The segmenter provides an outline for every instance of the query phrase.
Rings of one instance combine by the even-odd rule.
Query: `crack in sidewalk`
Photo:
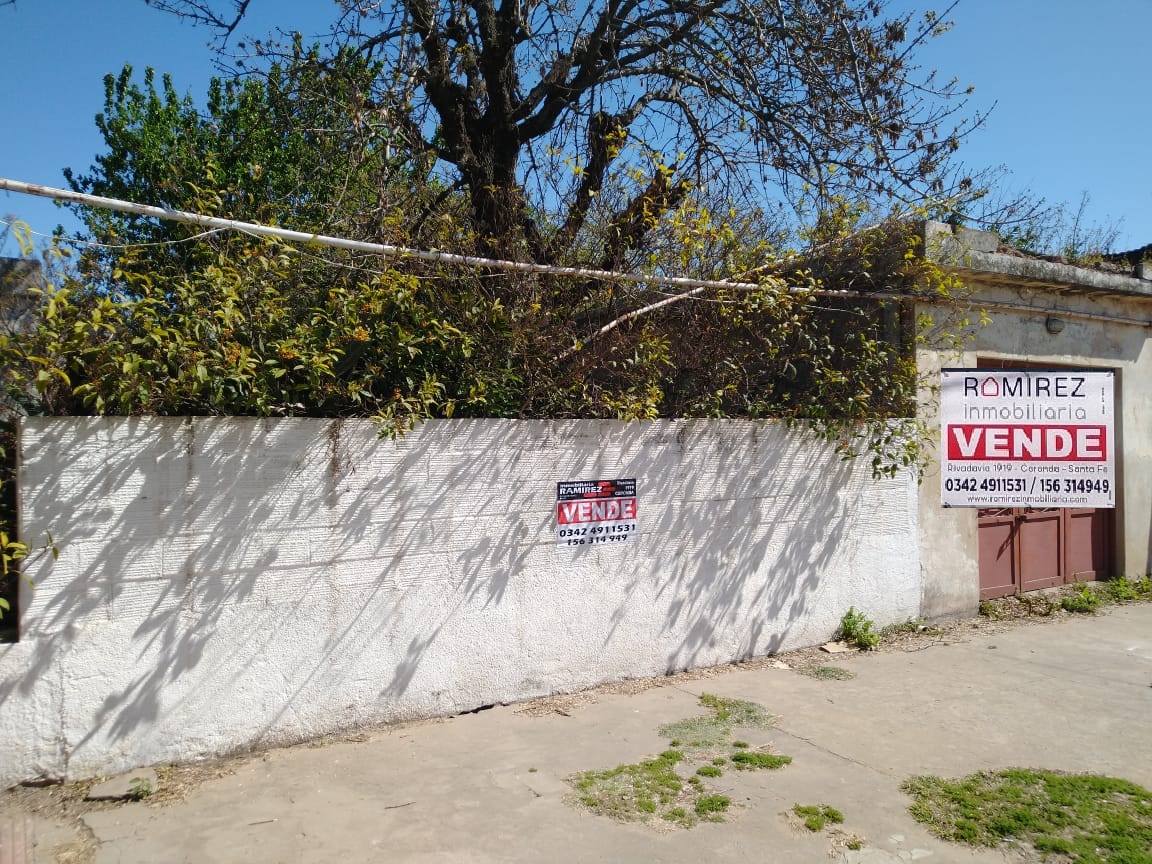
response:
[[[886,770],[869,764],[834,750],[810,738],[786,728],[778,723],[776,730],[796,740],[801,741],[818,750],[832,757],[876,773],[890,779],[896,779],[897,775]]]

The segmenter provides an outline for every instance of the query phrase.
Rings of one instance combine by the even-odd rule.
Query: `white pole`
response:
[[[434,250],[420,250],[398,246],[365,242],[215,217],[167,208],[143,205],[117,199],[91,195],[8,179],[0,177],[0,189],[57,200],[212,228],[227,230],[390,257],[407,257],[434,262],[517,272],[543,273],[582,278],[695,288],[754,290],[762,287],[755,283],[697,279],[556,266],[463,255]]]

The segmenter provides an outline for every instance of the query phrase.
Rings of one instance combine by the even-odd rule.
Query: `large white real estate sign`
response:
[[[1112,371],[1056,369],[944,369],[941,373],[941,428],[942,502],[945,507],[1086,507],[1111,508],[1115,506],[1114,376]]]

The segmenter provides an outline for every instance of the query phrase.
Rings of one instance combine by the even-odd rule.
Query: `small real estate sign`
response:
[[[945,507],[1084,507],[1111,508],[1115,506],[1114,374],[1110,371],[1065,369],[983,369],[942,369],[941,374],[941,428],[942,502]]]
[[[557,539],[560,546],[586,546],[598,544],[633,542],[637,539],[637,512],[636,479],[626,479],[583,481],[562,481],[557,484]]]

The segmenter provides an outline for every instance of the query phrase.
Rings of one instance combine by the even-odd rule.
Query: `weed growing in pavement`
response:
[[[979,604],[979,614],[994,621],[1000,620],[1004,617],[1001,605],[989,600],[981,600]]]
[[[817,833],[823,830],[828,823],[839,824],[844,823],[844,817],[841,811],[826,805],[802,805],[796,804],[792,812],[803,821],[806,828],[813,833]]]
[[[133,777],[131,779],[127,797],[131,800],[136,801],[140,801],[150,797],[153,793],[153,789],[151,781],[147,778]]]
[[[1104,600],[1116,603],[1123,603],[1135,601],[1152,601],[1152,578],[1146,575],[1139,580],[1131,580],[1125,577],[1119,577],[1099,584],[1098,590],[1104,589],[1105,594]]]
[[[1117,578],[1104,583],[1109,600],[1116,603],[1122,603],[1134,600],[1139,599],[1139,593],[1136,586],[1138,584],[1126,578]]]
[[[731,764],[739,770],[777,769],[792,763],[792,758],[788,756],[758,752],[740,751],[731,755]]]
[[[917,618],[886,626],[880,629],[879,634],[881,640],[901,635],[914,634],[929,628],[922,619]]]
[[[854,673],[849,670],[840,667],[832,666],[810,666],[796,668],[799,673],[821,680],[849,680],[855,677]]]
[[[659,730],[660,735],[682,743],[684,747],[697,749],[723,746],[729,741],[733,728],[764,728],[773,726],[778,719],[756,704],[741,700],[729,699],[705,693],[700,696],[700,704],[704,707],[710,709],[710,713],[664,725]]]
[[[573,781],[581,803],[597,813],[625,821],[634,821],[659,812],[663,815],[678,803],[684,790],[684,782],[674,767],[684,756],[678,751],[667,751],[659,757],[634,764],[625,764],[609,770],[584,772],[576,776]]]
[[[1011,769],[998,772],[981,772],[954,781],[930,776],[909,778],[900,788],[914,799],[909,813],[941,839],[977,846],[996,847],[1008,840],[1026,844],[1044,857],[1052,855],[1085,864],[1152,864],[1152,791],[1118,778],[1025,769]]]
[[[1061,599],[1061,608],[1068,612],[1079,613],[1095,613],[1101,604],[1100,595],[1085,583],[1081,583],[1072,594]]]
[[[728,796],[716,794],[700,796],[695,805],[695,812],[697,816],[706,821],[723,821],[722,813],[726,812],[730,806],[731,800]]]
[[[1074,586],[1066,586],[1058,592],[1040,592],[1016,595],[995,600],[982,600],[979,609],[981,615],[992,620],[1033,616],[1048,616],[1060,610],[1072,613],[1092,613],[1098,611],[1100,607],[1135,602],[1152,602],[1152,578],[1146,576],[1139,580],[1133,580],[1122,577],[1100,582],[1079,583]]]
[[[731,740],[734,728],[764,728],[773,726],[778,719],[754,703],[704,694],[699,702],[709,713],[662,726],[658,732],[678,746],[655,758],[606,770],[583,772],[569,779],[575,790],[574,800],[593,812],[623,821],[652,822],[657,819],[688,828],[702,821],[721,822],[731,803],[729,797],[708,790],[703,778],[718,778],[724,775],[723,766],[730,765],[740,770],[777,769],[791,763],[791,757],[748,750],[747,742]],[[729,756],[715,755],[718,748],[738,750]]]
[[[854,607],[850,607],[841,620],[839,634],[843,640],[863,651],[872,650],[877,646],[880,640],[880,634],[874,630],[874,622],[861,612],[856,611]]]

